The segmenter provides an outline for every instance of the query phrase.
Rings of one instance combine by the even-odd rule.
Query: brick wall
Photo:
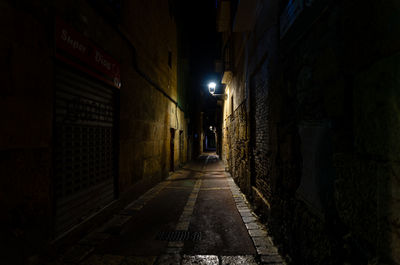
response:
[[[251,126],[252,134],[254,138],[252,148],[251,150],[254,161],[254,176],[252,176],[255,181],[254,185],[260,189],[260,190],[269,201],[272,199],[272,183],[273,185],[272,172],[273,156],[271,148],[272,141],[277,139],[271,139],[271,133],[270,104],[268,104],[268,96],[269,88],[267,67],[267,62],[263,62],[263,67],[254,75],[250,89],[251,89],[251,100],[250,102],[252,110],[252,122]]]

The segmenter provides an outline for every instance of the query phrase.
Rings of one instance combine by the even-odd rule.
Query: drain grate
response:
[[[168,241],[200,241],[201,239],[201,232],[196,232],[180,230],[176,230],[178,231],[165,231],[159,232],[156,238],[157,240]]]

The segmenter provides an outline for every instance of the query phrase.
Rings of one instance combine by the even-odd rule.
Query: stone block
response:
[[[272,247],[272,245],[267,236],[253,236],[251,237],[253,241],[253,242],[256,247]],[[270,250],[273,252],[273,249]]]
[[[282,258],[278,255],[263,255],[262,254],[261,259],[262,264],[284,264],[284,262]]]
[[[184,255],[182,261],[182,265],[190,265],[194,264],[203,265],[217,265],[219,264],[219,260],[217,256],[213,255],[196,255],[194,256]]]
[[[102,256],[102,260],[103,264],[113,265],[117,265],[121,264],[125,257],[124,256],[114,255],[107,254]]]
[[[275,256],[279,257],[279,255],[275,248],[268,246],[257,246],[256,249],[258,254],[260,255],[264,255]]]
[[[259,228],[260,229],[249,229],[248,231],[250,235],[250,236],[254,237],[267,236],[267,232],[266,231]]]
[[[139,257],[135,256],[133,257],[126,257],[122,263],[120,264],[123,265],[152,265],[155,263],[156,257],[152,256],[144,257]]]
[[[110,234],[99,232],[97,232],[95,231],[86,236],[78,242],[78,244],[83,245],[91,246],[95,246],[99,245],[109,238],[110,236]]]
[[[222,256],[221,259],[221,265],[256,265],[258,264],[255,260],[254,256],[248,255],[244,256]]]
[[[248,230],[251,229],[259,229],[260,227],[260,225],[256,222],[249,222],[251,223],[246,223],[245,225]]]
[[[165,254],[158,257],[155,263],[155,265],[181,265],[181,259],[182,259],[180,255],[178,254]]]
[[[254,217],[243,217],[242,219],[244,223],[250,223],[256,221],[256,218]]]
[[[77,245],[65,252],[66,253],[62,256],[62,260],[63,262],[72,263],[78,263],[88,256],[89,254],[93,252],[94,248],[93,246]]]

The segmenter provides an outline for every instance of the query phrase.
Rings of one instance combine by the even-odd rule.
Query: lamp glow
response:
[[[208,85],[209,91],[212,95],[213,94],[215,93],[216,83],[212,82],[211,81]]]

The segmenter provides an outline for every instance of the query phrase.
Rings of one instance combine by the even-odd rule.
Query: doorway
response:
[[[170,138],[170,171],[174,171],[174,150],[175,134],[175,130],[176,129],[172,128],[170,130],[171,137]]]
[[[180,167],[184,162],[184,156],[183,158],[184,152],[184,137],[183,130],[180,130],[179,133],[179,159]]]

